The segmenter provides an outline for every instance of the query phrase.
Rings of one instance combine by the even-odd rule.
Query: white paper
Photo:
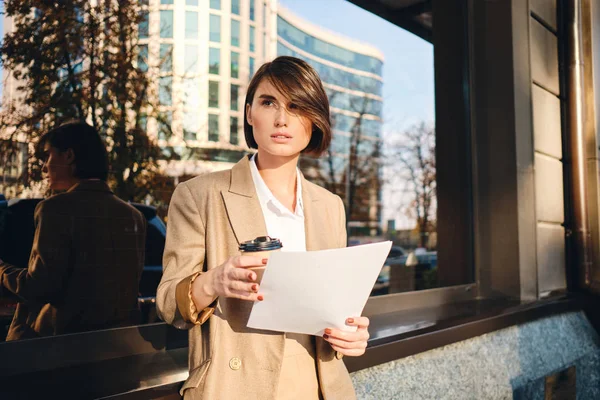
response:
[[[260,292],[264,294],[264,301],[254,303],[247,326],[251,328],[322,336],[326,328],[336,328],[348,331],[355,331],[356,327],[347,326],[345,322],[347,318],[360,316],[392,245],[390,241],[338,249],[304,252],[274,252],[270,257],[260,285]]]

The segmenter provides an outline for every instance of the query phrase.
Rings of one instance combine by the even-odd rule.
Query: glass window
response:
[[[254,0],[249,0],[250,5],[249,12],[249,17],[251,21],[254,21],[255,19],[255,7]]]
[[[173,38],[173,10],[160,10],[160,38]]]
[[[220,42],[220,20],[220,16],[215,15],[211,14],[210,17],[210,27],[209,40],[213,42]]]
[[[161,0],[161,4],[173,4],[173,0]]]
[[[184,74],[195,74],[198,69],[198,49],[199,49],[197,45],[185,45],[184,66]]]
[[[198,125],[199,127],[198,120],[198,116],[197,112],[193,111],[188,111],[184,113],[183,124],[183,132],[185,140],[197,140]]]
[[[187,78],[183,80],[184,98],[184,106],[191,109],[197,109],[200,105],[200,95],[199,97],[200,91],[199,82],[197,78]]]
[[[265,3],[263,3],[262,8],[262,20],[263,28],[267,29],[266,28],[267,24],[267,16],[266,12],[267,8],[267,4]]]
[[[220,72],[220,49],[218,48],[212,48],[212,46],[209,50],[209,73],[218,75]]]
[[[241,46],[240,45],[240,23],[238,20],[232,19],[231,22],[231,45],[237,47]]]
[[[231,13],[236,15],[240,15],[240,0],[231,0]]]
[[[254,26],[250,26],[249,33],[249,50],[252,52],[256,51],[255,50],[255,30]]]
[[[236,117],[230,117],[230,143],[235,145],[239,144],[238,135],[238,118]]]
[[[199,34],[198,29],[198,13],[194,11],[186,11],[185,30],[185,39],[197,39]]]
[[[143,12],[143,18],[141,22],[139,23],[138,28],[138,34],[140,39],[150,38],[149,37],[149,13],[147,12]]]
[[[210,7],[211,9],[215,9],[220,10],[221,8],[221,1],[219,0],[210,0]]]
[[[219,82],[215,81],[209,81],[209,107],[219,108]]]
[[[163,140],[167,140],[171,136],[172,132],[172,112],[167,110],[166,112],[162,112],[158,115],[157,119],[158,129],[158,139]]]
[[[198,6],[198,0],[186,0],[186,5],[194,6]]]
[[[238,103],[239,95],[239,85],[232,84],[230,90],[230,109],[234,111],[238,111],[239,109],[239,101]]]
[[[160,58],[160,68],[161,72],[172,72],[172,60],[173,44],[161,43],[160,46],[159,56]]]
[[[167,76],[165,77],[160,77],[159,82],[159,101],[161,105],[172,105],[172,76]]]
[[[250,78],[254,75],[255,67],[255,61],[254,57],[249,57],[249,78]]]
[[[138,67],[141,71],[146,72],[148,71],[148,45],[139,45],[138,48],[138,62],[137,60]]]
[[[219,141],[219,116],[214,114],[209,114],[208,140],[210,141],[217,142]]]
[[[237,52],[231,52],[231,77],[234,78],[239,78],[239,53]]]

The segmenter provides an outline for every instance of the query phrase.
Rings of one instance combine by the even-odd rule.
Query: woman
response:
[[[178,185],[171,200],[162,279],[157,291],[157,306],[162,319],[180,328],[190,328],[190,375],[180,391],[186,399],[334,399],[351,400],[355,395],[348,373],[341,359],[343,355],[356,356],[363,354],[368,340],[368,318],[350,315],[346,324],[359,327],[355,333],[329,328],[323,337],[255,330],[246,327],[253,301],[263,301],[256,274],[247,267],[265,265],[266,259],[239,255],[238,245],[242,242],[267,235],[281,239],[285,249],[299,251],[346,247],[345,214],[342,199],[304,179],[296,167],[301,152],[320,153],[329,147],[331,136],[328,99],[317,73],[304,61],[290,57],[280,57],[258,69],[248,87],[244,124],[245,138],[249,147],[258,149],[254,156],[245,157],[229,170],[198,177]]]

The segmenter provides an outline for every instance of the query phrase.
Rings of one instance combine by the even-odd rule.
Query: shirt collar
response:
[[[262,178],[258,170],[255,159],[256,157],[256,153],[250,158],[250,168],[253,181],[256,188],[259,199],[262,204],[269,205],[269,204],[276,208],[280,214],[285,214],[303,217],[302,184],[301,174],[298,168],[296,168],[297,177],[296,194],[296,202],[295,213],[293,213],[282,204],[272,193]]]

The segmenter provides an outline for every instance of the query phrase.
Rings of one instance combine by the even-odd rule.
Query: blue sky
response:
[[[326,29],[374,46],[382,52],[385,58],[383,72],[384,131],[387,136],[407,126],[420,121],[434,122],[434,86],[433,45],[405,30],[398,27],[375,15],[345,0],[280,0],[280,4],[300,17]]]

